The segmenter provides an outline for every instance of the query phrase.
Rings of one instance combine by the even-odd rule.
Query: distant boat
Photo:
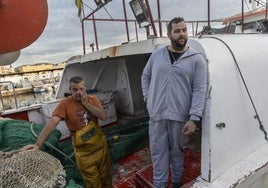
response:
[[[33,89],[34,93],[37,93],[46,92],[46,88],[45,88],[42,86],[37,86],[33,87]]]
[[[24,88],[15,88],[15,92],[17,95],[27,93],[32,93],[34,92],[32,87],[28,87]],[[0,92],[1,92],[0,96],[4,97],[13,96],[14,94],[13,90],[1,90]]]
[[[235,26],[235,28],[234,32],[237,33],[267,33],[268,31],[268,22],[267,17],[268,13],[266,8],[262,8],[260,9],[254,10],[247,12],[246,12],[243,14],[242,15],[240,14],[227,18],[223,20],[223,24],[226,25],[226,31],[227,31],[233,26]]]

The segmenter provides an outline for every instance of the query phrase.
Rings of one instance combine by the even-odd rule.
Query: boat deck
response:
[[[149,148],[146,147],[128,156],[114,164],[112,169],[113,171],[113,187],[116,188],[126,188],[124,187],[133,188],[153,188],[153,176],[152,167]],[[185,148],[185,153],[186,153],[184,165],[185,165],[185,172],[182,180],[183,188],[190,187],[193,181],[200,175],[201,167],[201,156],[199,152],[196,152],[189,148]],[[169,178],[169,187],[171,183]]]

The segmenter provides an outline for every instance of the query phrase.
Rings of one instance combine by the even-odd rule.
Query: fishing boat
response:
[[[209,78],[207,94],[201,129],[191,137],[185,148],[185,173],[183,179],[184,187],[203,188],[201,187],[220,188],[234,187],[239,188],[264,188],[268,186],[268,140],[267,135],[268,123],[267,108],[268,100],[267,96],[268,90],[266,73],[268,69],[267,59],[268,55],[263,47],[268,44],[268,35],[257,30],[250,34],[244,33],[243,27],[240,34],[218,34],[214,35],[208,30],[204,30],[189,38],[188,45],[202,53],[207,61]],[[157,36],[153,18],[150,10],[149,1],[132,0],[130,4],[141,8],[134,14],[140,25],[146,23],[147,39],[139,41],[125,43],[99,50],[97,35],[95,35],[95,45],[97,50],[92,48],[92,52],[70,58],[65,67],[56,94],[55,100],[22,108],[3,111],[2,117],[11,119],[10,121],[24,120],[43,126],[51,116],[53,110],[60,100],[69,95],[68,80],[72,77],[78,75],[84,77],[88,94],[93,93],[97,95],[107,111],[108,117],[107,121],[98,121],[107,137],[113,162],[113,187],[117,188],[132,187],[149,188],[153,187],[152,174],[152,168],[148,146],[148,116],[141,89],[140,78],[144,67],[152,52],[159,47],[169,44],[169,38],[162,36]],[[61,145],[70,144],[69,140],[70,133],[62,121],[56,129],[60,131],[59,141]],[[96,9],[89,14],[82,17],[82,29],[86,20],[94,22],[103,20],[94,17],[94,13],[112,1],[95,1],[99,2]],[[134,22],[137,20],[130,20],[126,18],[118,21]],[[235,20],[243,20],[243,13]],[[79,13],[83,10],[80,4]],[[260,47],[253,51],[252,47]],[[84,49],[85,53],[85,40],[83,40]],[[152,35],[147,31],[154,31]],[[234,21],[230,17],[228,21]]]

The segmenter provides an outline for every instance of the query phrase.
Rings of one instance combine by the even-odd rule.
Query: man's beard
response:
[[[188,40],[184,38],[184,40],[185,40],[183,44],[182,44],[177,41],[181,39],[175,40],[172,38],[171,41],[172,48],[177,51],[179,51],[183,50],[186,45],[187,41]]]
[[[79,101],[81,100],[81,94],[75,94],[74,98]]]

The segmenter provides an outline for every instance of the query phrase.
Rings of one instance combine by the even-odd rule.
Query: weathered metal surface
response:
[[[160,38],[156,38],[143,41],[126,43],[119,46],[110,47],[102,50],[92,52],[81,57],[81,61],[82,63],[95,60],[98,60],[109,57],[116,57],[139,54],[138,55],[149,53],[150,53],[160,46],[166,43],[170,40],[166,37],[162,37]]]

